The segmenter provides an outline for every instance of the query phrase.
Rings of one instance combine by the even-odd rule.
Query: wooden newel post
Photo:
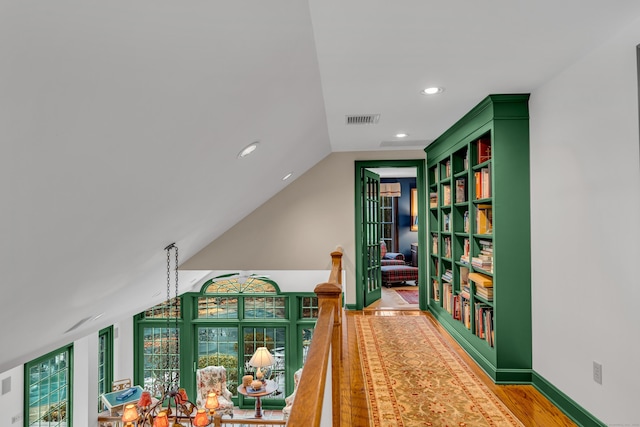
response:
[[[318,297],[318,306],[322,308],[325,304],[333,307],[334,317],[331,351],[332,395],[332,409],[333,427],[340,426],[340,416],[341,376],[342,368],[341,364],[342,354],[342,328],[341,324],[342,316],[341,302],[342,296],[342,289],[340,283],[326,283],[320,284],[315,287],[314,291]]]

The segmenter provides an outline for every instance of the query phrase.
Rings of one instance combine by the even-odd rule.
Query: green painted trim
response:
[[[42,361],[49,359],[53,356],[66,352],[68,365],[66,369],[68,373],[66,404],[66,426],[73,427],[73,416],[75,364],[74,363],[74,345],[71,343],[54,350],[28,362],[23,365],[23,426],[29,427],[29,409],[30,387],[31,385],[29,371],[32,366],[36,365]]]
[[[533,370],[532,375],[532,385],[570,418],[579,425],[585,427],[606,427],[606,424],[599,420],[552,384],[539,374]]]
[[[418,193],[418,224],[427,224],[426,220],[427,216],[426,207],[427,198],[426,171],[426,163],[424,159],[400,159],[398,160],[379,160],[355,161],[354,173],[355,187],[354,196],[355,240],[356,274],[355,279],[356,305],[348,304],[346,309],[355,310],[362,310],[364,306],[363,261],[362,235],[361,230],[362,226],[362,203],[360,195],[362,191],[361,170],[367,168],[390,167],[416,167],[416,186]],[[419,262],[419,308],[426,311],[428,306],[427,291],[427,263],[426,252],[421,251],[424,262]],[[418,231],[418,246],[426,249],[426,234]]]
[[[496,370],[493,364],[474,346],[467,340],[467,334],[460,333],[455,327],[448,312],[439,306],[430,306],[430,311],[438,321],[446,330],[476,362],[481,369],[495,382],[496,380]]]

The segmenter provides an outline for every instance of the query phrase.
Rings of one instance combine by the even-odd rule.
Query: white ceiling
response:
[[[464,0],[452,1],[252,0],[180,2],[161,0],[90,2],[75,0],[36,2],[0,0],[0,184],[2,199],[0,226],[5,244],[1,250],[3,296],[0,300],[0,373],[163,300],[166,291],[165,246],[176,241],[183,262],[284,187],[283,176],[290,171],[295,179],[332,151],[392,149],[395,133],[408,132],[406,149],[425,146],[489,93],[530,92],[640,15],[640,3],[635,0]],[[381,114],[378,125],[345,125],[345,115]],[[253,140],[261,143],[252,156],[238,160],[237,153]],[[181,277],[181,290],[190,288],[202,273],[185,272]],[[418,94],[425,86],[444,86],[443,93],[430,97]],[[65,334],[77,321],[104,314]]]

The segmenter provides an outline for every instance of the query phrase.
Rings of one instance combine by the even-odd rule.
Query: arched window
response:
[[[136,346],[136,382],[151,390],[153,384],[163,373],[163,361],[172,356],[179,358],[181,386],[186,388],[190,396],[195,396],[195,370],[207,366],[224,366],[227,371],[227,386],[234,396],[234,403],[242,408],[252,408],[254,400],[246,398],[237,392],[238,383],[243,375],[253,373],[255,368],[248,364],[257,347],[267,347],[275,358],[274,365],[267,369],[267,376],[279,386],[274,394],[263,398],[264,407],[281,408],[284,404],[284,397],[293,391],[292,375],[304,362],[317,318],[317,299],[314,293],[282,293],[275,282],[266,277],[256,276],[242,277],[237,274],[218,276],[206,282],[199,291],[182,295],[178,314],[168,310],[165,303],[148,310],[136,317],[136,325],[139,342]],[[180,339],[180,355],[170,355],[162,350],[173,346],[162,344],[169,336]],[[166,331],[166,315],[178,316],[178,331]]]

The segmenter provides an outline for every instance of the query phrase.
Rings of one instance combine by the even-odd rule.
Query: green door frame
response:
[[[365,300],[364,296],[366,288],[365,278],[366,267],[363,254],[362,211],[362,183],[363,169],[390,167],[416,167],[416,186],[418,194],[418,240],[419,252],[422,259],[419,262],[419,308],[427,311],[427,264],[425,256],[428,252],[426,248],[426,186],[425,159],[407,159],[405,160],[379,160],[355,161],[355,209],[354,213],[355,219],[355,237],[356,281],[355,285],[356,301],[356,310],[362,310],[365,306]]]

